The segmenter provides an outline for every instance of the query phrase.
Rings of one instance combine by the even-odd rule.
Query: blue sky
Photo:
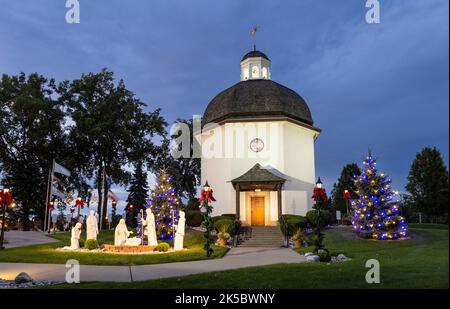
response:
[[[65,23],[65,0],[0,0],[0,73],[12,74],[37,72],[60,81],[77,78],[83,73],[96,72],[105,67],[115,72],[115,77],[124,79],[127,86],[152,109],[159,107],[169,122],[179,117],[188,118],[195,114],[202,114],[207,104],[217,93],[239,81],[239,60],[253,45],[249,32],[254,24],[261,27],[256,39],[257,47],[272,59],[272,79],[297,91],[308,102],[315,124],[324,131],[316,143],[316,170],[330,190],[343,165],[350,162],[359,162],[369,147],[378,158],[379,168],[391,175],[395,188],[403,190],[410,165],[416,153],[426,146],[435,146],[440,149],[448,166],[449,100],[449,40],[448,0],[381,0],[381,24],[365,23],[366,8],[364,0],[330,1],[282,1],[268,0],[240,1],[236,0],[218,1],[148,1],[80,0],[81,24]]]

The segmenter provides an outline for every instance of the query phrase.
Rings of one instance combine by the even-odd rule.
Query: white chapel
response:
[[[254,49],[244,56],[240,62],[240,82],[217,94],[208,105],[202,117],[202,131],[195,136],[201,146],[201,180],[203,185],[207,180],[214,193],[215,200],[213,215],[236,214],[243,224],[253,226],[275,226],[281,214],[290,214],[305,215],[312,207],[311,195],[315,182],[315,169],[314,148],[315,142],[321,131],[315,126],[308,106],[303,98],[293,90],[271,80],[271,62],[267,55]]]

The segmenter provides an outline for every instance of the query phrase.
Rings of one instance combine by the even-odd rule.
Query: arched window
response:
[[[249,70],[248,68],[244,68],[243,71],[243,80],[247,80],[249,77]]]
[[[265,80],[266,79],[268,78],[267,69],[266,67],[263,67],[262,72],[262,76]]]

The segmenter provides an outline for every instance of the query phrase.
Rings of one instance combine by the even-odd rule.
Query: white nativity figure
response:
[[[185,215],[184,211],[180,211],[180,216],[179,218],[177,226],[176,224],[176,229],[174,245],[174,249],[175,251],[179,250],[183,250],[183,246],[185,231]]]
[[[141,238],[137,237],[132,237],[130,238],[129,238],[125,241],[124,246],[139,246],[143,243],[142,242]]]
[[[99,232],[98,229],[98,219],[96,215],[94,210],[91,210],[89,215],[86,221],[87,236],[86,239],[88,240],[90,239],[97,240],[97,236]]]
[[[116,246],[124,246],[131,232],[129,231],[128,230],[124,219],[120,219],[119,223],[118,224],[115,229],[115,233],[114,244]]]
[[[148,239],[148,245],[151,246],[157,246],[158,244],[156,234],[155,218],[150,208],[146,208],[146,220],[142,219],[142,225],[146,227],[145,229]]]
[[[81,223],[76,223],[76,225],[72,228],[71,233],[71,244],[70,246],[66,246],[62,249],[69,250],[76,250],[80,248],[79,244],[79,240],[81,235],[81,231],[82,225]]]

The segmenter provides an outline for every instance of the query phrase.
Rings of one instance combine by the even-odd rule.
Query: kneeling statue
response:
[[[79,241],[80,240],[82,224],[80,223],[76,223],[76,225],[72,228],[71,233],[71,244],[72,245],[63,247],[64,250],[76,250],[80,248]]]
[[[115,229],[115,233],[114,244],[116,246],[124,246],[131,232],[129,231],[125,223],[125,220],[121,218],[118,224]]]

